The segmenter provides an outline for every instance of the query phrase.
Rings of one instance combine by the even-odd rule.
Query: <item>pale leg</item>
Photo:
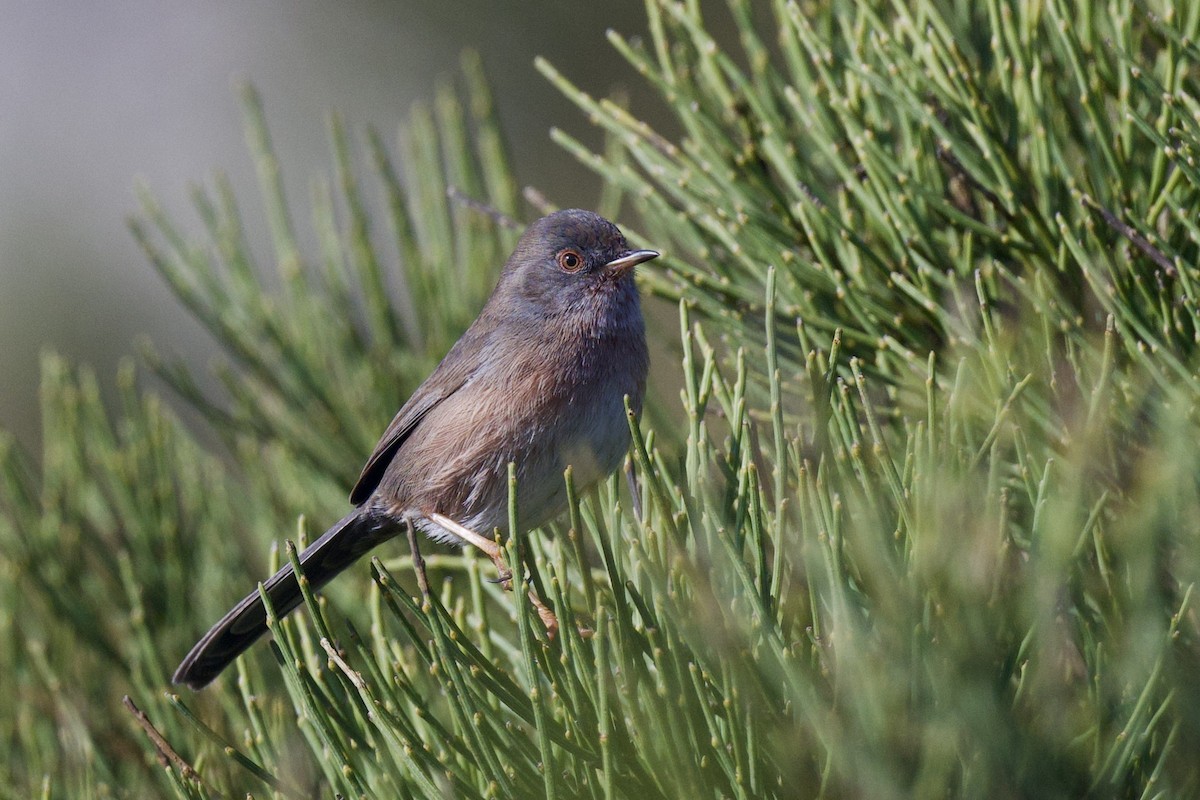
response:
[[[406,530],[419,587],[424,598],[430,594],[425,562],[419,551],[416,529],[411,520],[406,518],[405,523]]]
[[[426,518],[444,528],[480,550],[489,557],[498,570],[501,582],[505,589],[511,590],[511,581],[512,573],[503,558],[499,544],[493,539],[489,539],[443,515],[436,513],[427,513]],[[528,596],[546,629],[548,637],[552,639],[557,633],[559,625],[556,615],[531,588]]]

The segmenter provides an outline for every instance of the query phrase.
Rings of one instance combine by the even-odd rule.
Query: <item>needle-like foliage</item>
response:
[[[1197,317],[1200,108],[1200,6],[1070,2],[727,3],[734,37],[716,35],[696,3],[648,0],[649,40],[612,42],[659,89],[675,133],[655,132],[620,104],[591,99],[548,63],[540,68],[610,136],[602,154],[562,130],[553,136],[606,179],[605,204],[635,212],[622,226],[667,255],[641,274],[644,287],[678,303],[679,327],[658,326],[681,364],[681,412],[666,431],[631,416],[633,488],[615,477],[590,496],[573,498],[563,520],[507,542],[515,591],[503,592],[485,560],[430,551],[431,596],[421,597],[403,548],[386,548],[330,586],[203,694],[171,692],[165,676],[202,626],[268,571],[266,544],[341,516],[341,496],[383,423],[475,315],[516,235],[501,217],[523,217],[477,64],[468,59],[463,87],[415,114],[396,149],[370,136],[365,171],[340,123],[333,126],[335,179],[313,190],[315,250],[301,245],[256,98],[248,97],[249,138],[260,169],[276,277],[256,262],[228,187],[196,192],[202,234],[181,233],[148,195],[133,229],[160,273],[229,353],[217,392],[151,352],[151,367],[208,418],[227,446],[216,456],[198,443],[126,369],[120,377],[122,408],[106,414],[92,377],[48,357],[44,377],[45,448],[39,468],[7,444],[0,452],[0,671],[14,688],[0,695],[0,744],[15,755],[0,773],[0,795],[346,796],[435,798],[1200,797],[1200,414],[1200,322]],[[526,596],[531,587],[557,609],[562,629],[549,640]]]

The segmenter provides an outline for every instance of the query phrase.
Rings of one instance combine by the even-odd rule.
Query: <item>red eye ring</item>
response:
[[[575,249],[568,248],[559,252],[557,256],[557,262],[559,266],[563,271],[572,273],[577,271],[582,268],[584,264],[584,260],[581,254]]]

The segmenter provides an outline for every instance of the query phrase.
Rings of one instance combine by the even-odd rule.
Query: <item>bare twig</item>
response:
[[[1007,219],[1011,220],[1011,216],[999,197],[975,178],[965,167],[955,154],[946,145],[939,143],[936,149],[936,158],[947,167],[951,174],[951,200],[959,210],[977,220],[981,216],[978,207],[968,189],[979,194],[986,199],[991,206]]]
[[[1177,276],[1177,269],[1171,260],[1136,230],[1087,195],[1082,195],[1082,201],[1085,206],[1097,212],[1109,226],[1132,243],[1160,267],[1167,276],[1173,277]]]
[[[159,762],[165,767],[174,764],[179,770],[183,778],[203,783],[202,779],[195,769],[180,756],[154,726],[145,713],[139,709],[129,696],[125,695],[122,699],[123,704],[146,734],[156,749]]]
[[[551,213],[556,210],[539,189],[531,186],[526,186],[523,191],[523,198],[540,213],[544,215]]]
[[[355,687],[361,691],[365,691],[367,686],[360,673],[351,668],[337,650],[327,638],[321,637],[320,644],[334,664],[342,671]]]
[[[454,186],[448,186],[446,193],[448,198],[456,204],[488,216],[494,222],[502,227],[514,230],[524,228],[522,224],[493,206],[480,200],[470,197]]]

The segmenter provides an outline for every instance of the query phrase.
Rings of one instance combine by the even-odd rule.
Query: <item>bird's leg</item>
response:
[[[643,519],[643,511],[641,501],[641,496],[632,458],[626,458],[624,471],[631,498],[632,510],[637,521],[642,523]]]
[[[419,550],[415,527],[410,519],[404,518],[406,530],[419,587],[423,597],[428,597],[430,594],[425,562]]]
[[[501,582],[505,589],[512,591],[512,573],[504,560],[499,544],[494,540],[483,536],[443,515],[429,512],[426,517],[433,522],[449,531],[480,550],[488,556],[499,572]],[[548,638],[553,639],[557,633],[559,625],[556,615],[531,588],[528,593],[528,598],[536,610],[547,632]]]
[[[511,588],[511,572],[503,558],[500,546],[494,539],[487,538],[441,514],[431,512],[426,515],[428,519],[449,531],[486,554],[496,567],[500,575],[501,582],[507,588]]]

